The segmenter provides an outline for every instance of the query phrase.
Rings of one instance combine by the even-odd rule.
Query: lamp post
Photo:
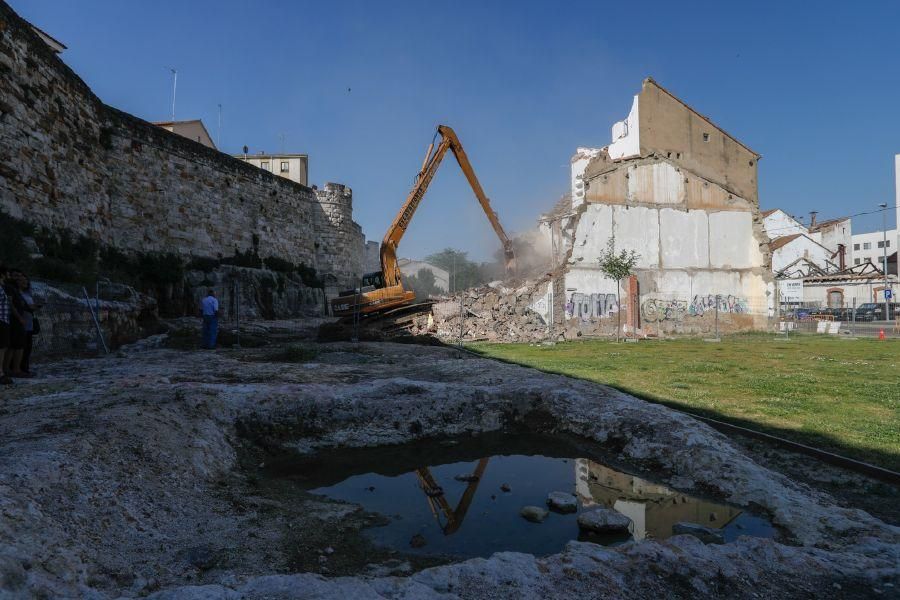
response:
[[[883,320],[888,321],[890,317],[889,312],[888,285],[887,243],[887,204],[882,202],[879,206],[882,208],[883,222],[883,262],[884,288],[883,292],[884,304],[884,309]]]

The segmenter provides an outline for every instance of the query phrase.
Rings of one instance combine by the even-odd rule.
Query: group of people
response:
[[[30,361],[34,335],[39,332],[39,323],[34,313],[38,308],[32,295],[30,282],[26,274],[17,269],[8,269],[0,264],[0,385],[12,384],[14,378],[32,377]]]

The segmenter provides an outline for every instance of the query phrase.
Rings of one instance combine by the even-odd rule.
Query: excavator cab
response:
[[[362,287],[365,291],[369,291],[369,288],[374,289],[380,289],[385,287],[385,280],[383,272],[378,271],[365,274],[362,278]]]

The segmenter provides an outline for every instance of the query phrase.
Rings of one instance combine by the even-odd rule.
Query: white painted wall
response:
[[[614,123],[612,127],[611,136],[612,140],[607,150],[612,160],[637,156],[640,154],[639,131],[639,104],[638,95],[634,95],[632,107],[628,115],[625,120]]]
[[[776,274],[799,258],[806,258],[820,267],[820,268],[825,269],[832,253],[828,249],[814,241],[811,237],[802,235],[772,252],[772,269]]]
[[[788,235],[799,234],[797,233],[808,234],[807,228],[779,208],[772,213],[763,218],[763,224],[767,234],[771,240]]]
[[[589,320],[613,315],[618,308],[610,301],[616,295],[616,282],[605,277],[599,270],[598,258],[606,249],[609,238],[615,233],[615,250],[634,250],[640,256],[635,269],[642,282],[641,302],[657,302],[671,310],[666,316],[681,319],[715,309],[716,295],[721,296],[720,310],[765,315],[771,315],[774,289],[756,269],[763,265],[763,256],[753,232],[752,214],[745,211],[726,211],[680,210],[665,206],[654,207],[614,205],[590,203],[577,226],[571,259],[573,264],[566,276],[567,318]]]
[[[869,233],[855,234],[852,237],[852,264],[863,264],[867,262],[871,262],[881,269],[883,261],[883,247],[878,247],[885,240],[885,235],[883,231],[878,231]],[[900,241],[898,237],[898,230],[894,229],[887,232],[886,238],[888,244],[887,253],[888,257],[897,250],[897,245]]]
[[[602,149],[596,148],[579,147],[573,156],[570,161],[571,167],[570,171],[571,175],[570,180],[570,192],[572,200],[572,207],[575,208],[581,205],[584,201],[584,196],[585,192],[583,178],[584,172],[590,160],[598,156]]]

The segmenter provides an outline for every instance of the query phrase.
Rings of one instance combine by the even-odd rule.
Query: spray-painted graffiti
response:
[[[646,322],[675,321],[679,321],[683,320],[688,308],[686,301],[680,300],[666,300],[648,299],[641,304],[641,313],[642,319]]]
[[[730,295],[695,295],[688,310],[692,316],[702,316],[708,311],[715,311],[717,303],[719,312],[740,314],[749,312],[749,309],[746,300]]]
[[[618,311],[618,306],[615,294],[601,293],[584,294],[580,293],[573,293],[570,297],[566,305],[566,318],[579,318],[583,320],[608,317],[612,315]]]

